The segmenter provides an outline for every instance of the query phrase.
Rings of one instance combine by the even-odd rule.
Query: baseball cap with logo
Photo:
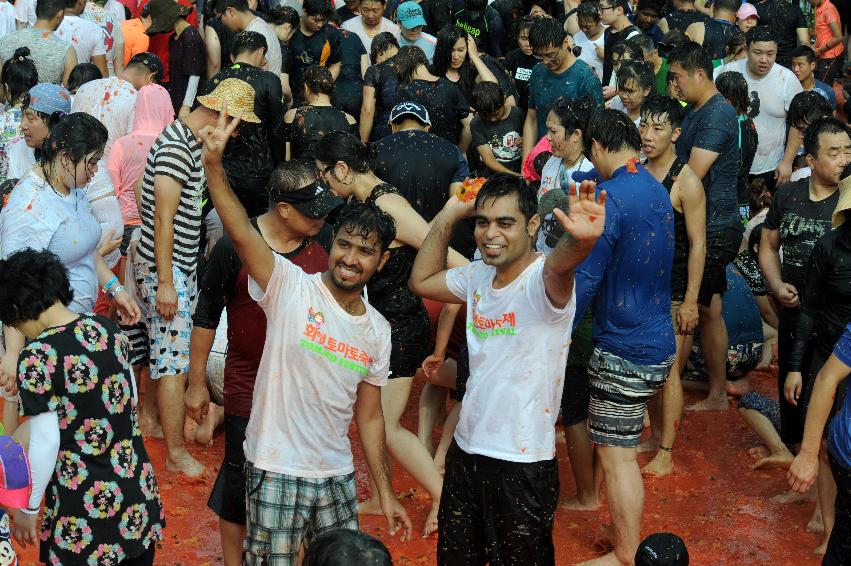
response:
[[[644,539],[640,544],[634,560],[636,566],[689,566],[689,555],[684,542],[680,537],[670,533],[655,533]]]
[[[128,61],[127,66],[135,64],[139,64],[145,66],[149,71],[154,73],[154,80],[158,83],[162,80],[164,72],[163,66],[158,56],[150,52],[142,52],[136,54]]]
[[[410,101],[407,101],[396,104],[391,111],[389,119],[389,123],[394,123],[402,117],[407,115],[416,119],[426,126],[430,126],[431,123],[428,111],[424,106],[418,103]]]
[[[410,30],[420,26],[425,26],[427,23],[424,17],[422,7],[415,1],[409,0],[399,5],[397,9],[397,16],[400,26],[406,29]]]

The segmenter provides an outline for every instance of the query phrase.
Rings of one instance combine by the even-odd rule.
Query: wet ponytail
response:
[[[351,169],[358,173],[365,173],[372,170],[372,163],[375,157],[374,149],[364,144],[351,133],[338,130],[334,130],[323,136],[316,147],[315,156],[317,160],[330,165],[342,161]]]

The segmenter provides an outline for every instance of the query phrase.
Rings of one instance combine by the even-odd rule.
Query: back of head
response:
[[[767,187],[765,180],[763,178],[757,177],[749,184],[748,191],[749,209],[751,216],[752,216],[771,205],[771,194]]]
[[[612,50],[613,56],[617,56],[618,60],[622,59],[637,60],[643,60],[644,56],[643,52],[636,44],[629,41],[624,41],[615,45]]]
[[[259,49],[262,49],[264,54],[268,51],[268,44],[264,35],[258,32],[245,30],[235,35],[231,47],[231,55],[235,58],[243,54],[253,53]]]
[[[816,158],[819,154],[821,140],[819,136],[827,134],[847,134],[851,138],[851,131],[847,125],[840,120],[831,115],[814,120],[807,128],[804,132],[803,139],[804,150],[806,154]]]
[[[656,48],[652,39],[648,35],[641,33],[627,40],[637,46],[641,51],[645,60],[649,60]]]
[[[712,82],[714,68],[709,53],[700,45],[692,41],[688,41],[672,50],[668,57],[668,61],[670,65],[678,64],[685,71],[689,74],[693,74],[697,71],[702,71],[708,81]]]
[[[364,203],[354,199],[346,205],[337,213],[333,231],[336,236],[343,229],[349,236],[357,236],[365,240],[376,234],[382,254],[387,250],[396,237],[396,227],[393,217],[379,208],[374,203]],[[306,555],[303,566],[311,564],[337,564],[338,562],[309,562]],[[339,564],[363,564],[363,562],[353,561],[344,561]],[[316,544],[316,538],[312,543],[311,548]],[[380,561],[375,564],[384,564]]]
[[[728,56],[735,56],[747,48],[747,41],[744,33],[736,31],[730,37],[725,45],[725,51]]]
[[[297,191],[316,181],[318,177],[318,173],[315,162],[310,159],[295,159],[281,164],[273,170],[268,183],[270,202],[273,204],[282,201],[281,195]]]
[[[723,10],[734,13],[738,11],[741,6],[742,2],[741,0],[715,0],[714,6],[716,10]]]
[[[66,4],[65,0],[37,0],[35,10],[37,19],[44,20],[52,20],[59,12],[63,12]]]
[[[371,170],[371,162],[374,156],[372,150],[351,133],[337,130],[328,133],[322,137],[316,147],[315,157],[318,161],[330,165],[342,162],[355,172],[364,173]]]
[[[627,115],[620,111],[606,108],[596,110],[592,113],[587,126],[583,133],[583,139],[585,155],[590,156],[594,140],[598,142],[603,150],[609,153],[613,153],[626,150],[638,151],[641,145],[640,135],[634,123]]]
[[[386,547],[380,541],[365,533],[346,529],[339,529],[323,533],[314,539],[305,554],[303,566],[392,566],[392,560]]]
[[[490,82],[480,82],[473,89],[472,105],[477,114],[483,118],[488,119],[496,115],[503,106],[505,101],[505,95],[498,83]]]
[[[334,80],[329,69],[326,66],[312,65],[305,70],[303,74],[303,81],[313,94],[323,94],[329,96],[333,96],[335,85]]]
[[[744,77],[741,73],[733,71],[728,71],[720,74],[716,79],[715,83],[717,90],[733,105],[738,116],[747,115],[752,118],[749,114],[750,102],[748,85]]]
[[[333,11],[332,4],[326,0],[304,0],[302,6],[303,14],[306,16],[313,16],[317,17],[320,16],[324,19],[329,19],[331,16]]]
[[[614,8],[620,8],[625,16],[629,14],[631,10],[629,0],[610,0],[610,5]]]
[[[396,72],[399,83],[406,84],[413,80],[413,77],[418,68],[422,66],[428,67],[428,60],[424,52],[418,46],[412,45],[401,46],[394,60],[393,65]],[[438,61],[436,55],[434,61]]]
[[[765,42],[772,42],[779,45],[779,39],[776,33],[772,27],[767,25],[757,25],[746,32],[746,42],[749,47],[754,43]]]
[[[174,111],[168,91],[163,87],[157,84],[150,84],[141,88],[137,94],[133,128],[133,133],[145,133],[159,135],[165,127],[174,121]]]
[[[527,223],[537,214],[537,198],[535,190],[530,187],[523,178],[503,173],[498,173],[491,176],[482,186],[476,196],[474,209],[478,210],[489,201],[505,197],[516,197],[518,208],[525,219]]]
[[[534,52],[555,47],[561,48],[567,34],[563,26],[558,20],[548,17],[539,17],[532,25],[529,35],[529,42]]]
[[[98,67],[91,63],[80,63],[74,67],[68,77],[67,84],[68,89],[72,92],[76,92],[81,86],[89,82],[102,79],[103,77],[102,73]]]
[[[74,296],[70,286],[67,269],[56,255],[47,250],[39,251],[28,248],[12,254],[5,260],[0,261],[0,316],[5,324],[15,326],[19,323],[38,319],[42,313],[57,302],[67,306]]]
[[[795,95],[792,100],[787,115],[787,124],[803,130],[820,118],[833,116],[833,108],[826,98],[815,90],[801,92]]]
[[[45,163],[55,162],[59,155],[64,155],[74,164],[78,164],[87,154],[103,152],[108,136],[107,128],[98,120],[87,113],[75,112],[65,116],[52,126],[42,148],[42,156]]]
[[[398,51],[399,47],[399,43],[393,32],[381,32],[373,38],[370,51],[370,60],[372,64],[376,64],[378,57],[379,57],[390,49],[395,47]]]
[[[286,6],[280,5],[274,7],[269,10],[269,23],[273,25],[278,25],[289,24],[294,29],[298,27],[299,23],[299,13],[291,6]]]
[[[669,96],[655,95],[646,99],[642,105],[640,113],[642,121],[647,120],[654,122],[661,123],[668,122],[673,130],[680,127],[685,115],[684,107],[675,99]]]
[[[7,103],[14,105],[22,102],[24,97],[26,97],[29,90],[38,83],[38,73],[34,62],[30,57],[30,51],[28,47],[21,47],[16,49],[11,58],[4,62],[0,75],[0,79],[6,91]]]
[[[247,0],[216,0],[214,11],[217,14],[222,14],[229,8],[234,8],[238,12],[248,12],[249,8]]]

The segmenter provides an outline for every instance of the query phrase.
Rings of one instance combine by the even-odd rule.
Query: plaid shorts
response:
[[[292,476],[258,469],[250,462],[246,462],[247,518],[247,531],[244,543],[244,564],[248,566],[288,566],[296,564],[302,544],[307,546],[314,537],[323,532],[340,528],[358,530],[356,487],[353,473],[325,478],[308,478]]]

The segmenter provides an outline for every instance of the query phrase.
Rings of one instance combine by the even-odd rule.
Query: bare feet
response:
[[[642,473],[649,476],[658,478],[666,476],[673,472],[672,453],[663,450],[659,450],[651,461],[642,469]]]
[[[175,457],[167,456],[166,461],[166,469],[171,472],[181,473],[191,478],[196,478],[202,476],[205,467],[185,450],[185,454]]]
[[[770,455],[769,449],[765,445],[760,445],[748,449],[748,453],[753,459],[758,460],[766,457]]]
[[[560,507],[566,510],[573,511],[594,511],[598,509],[600,505],[598,500],[595,498],[583,498],[581,499],[577,496],[567,497],[561,504],[560,502]]]
[[[148,438],[163,439],[163,433],[162,426],[154,419],[145,417],[140,414],[139,417],[139,424],[143,437]]]
[[[816,533],[824,533],[824,528],[823,521],[820,509],[821,508],[817,506],[813,514],[806,527],[807,532]]]
[[[358,515],[385,515],[380,504],[380,500],[376,497],[372,497],[362,502],[358,502]]]
[[[704,400],[686,407],[686,410],[693,411],[725,411],[729,409],[729,403],[725,395],[724,399],[714,398],[708,398]]]
[[[651,452],[657,450],[659,445],[659,438],[653,435],[652,435],[640,443],[637,449],[638,453],[642,453]]]
[[[824,556],[826,553],[828,542],[828,540],[824,540],[820,545],[813,550],[813,553],[820,556]]]
[[[593,559],[582,563],[577,566],[621,566],[621,561],[617,557],[614,552],[610,552],[604,556]]]
[[[223,420],[223,407],[215,404],[211,403],[208,410],[207,416],[197,427],[194,440],[199,444],[210,447],[213,443],[213,438],[217,424]]]
[[[806,502],[815,500],[815,490],[812,489],[805,494],[801,494],[792,490],[777,495],[770,498],[770,502],[783,504],[790,503]]]
[[[186,416],[184,423],[184,428],[183,432],[184,436],[184,440],[187,442],[194,442],[196,438],[196,434],[199,424],[193,419],[188,416]]]
[[[425,523],[423,534],[423,538],[427,538],[429,536],[433,533],[437,531],[438,525],[438,521],[439,501],[433,504]]]
[[[726,388],[727,394],[737,397],[740,397],[751,390],[751,381],[749,377],[745,377],[732,381],[726,381]]]
[[[788,469],[791,465],[794,459],[793,454],[788,450],[784,449],[784,450],[776,453],[772,453],[758,460],[752,464],[752,469],[771,469],[773,468]]]

